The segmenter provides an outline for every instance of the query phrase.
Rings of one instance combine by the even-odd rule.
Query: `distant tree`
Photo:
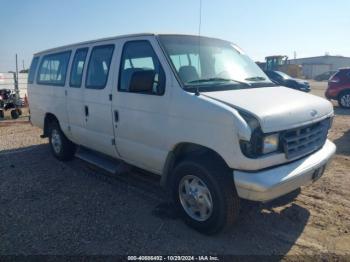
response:
[[[19,72],[20,73],[28,73],[29,71],[29,69],[24,69]]]

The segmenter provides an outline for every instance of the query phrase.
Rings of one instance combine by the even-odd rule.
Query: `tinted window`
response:
[[[120,69],[119,86],[119,90],[129,92],[129,87],[132,76],[134,72],[140,71],[153,70],[155,74],[153,82],[153,89],[152,94],[161,95],[164,93],[165,81],[165,76],[164,72],[156,55],[151,45],[148,41],[130,41],[125,44],[123,50]]]
[[[101,46],[94,47],[91,53],[88,68],[86,80],[86,88],[103,89],[107,82],[110,65],[114,49],[114,45],[107,45]]]
[[[49,55],[44,56],[41,63],[39,70],[37,82],[41,84],[56,85],[64,86],[65,82],[66,74],[70,56],[70,51],[66,52],[65,52]]]
[[[29,72],[28,80],[28,84],[29,82],[30,84],[34,82],[35,74],[39,60],[39,57],[34,57],[31,64]]]
[[[84,70],[85,61],[88,50],[88,48],[84,48],[82,49],[78,49],[75,54],[73,62],[71,67],[70,82],[70,86],[73,87],[79,87],[81,86],[83,70]]]

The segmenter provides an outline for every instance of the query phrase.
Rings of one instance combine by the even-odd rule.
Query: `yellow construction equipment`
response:
[[[288,61],[288,56],[276,55],[272,56],[269,56],[265,57],[265,63],[259,65],[265,67],[262,69],[267,70],[281,71],[293,77],[300,78],[302,78],[302,66],[300,65],[294,64],[290,64]]]

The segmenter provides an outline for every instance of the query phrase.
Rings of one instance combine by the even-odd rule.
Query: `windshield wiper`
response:
[[[255,76],[253,77],[245,78],[245,80],[250,81],[263,81],[267,79],[264,77],[259,76]]]
[[[226,78],[212,77],[214,78],[210,78],[200,79],[195,80],[185,83],[188,84],[200,83],[209,82],[221,81],[228,82],[235,82],[239,84],[245,85],[246,86],[251,87],[251,85],[247,82],[245,82],[233,79]]]

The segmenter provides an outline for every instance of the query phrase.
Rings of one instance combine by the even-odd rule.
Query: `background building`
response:
[[[322,56],[305,58],[291,59],[287,61],[291,64],[297,64],[302,66],[303,74],[306,78],[311,79],[318,75],[319,75],[325,72],[330,71],[336,70],[343,67],[350,67],[350,57],[336,56],[324,55],[326,56]]]

